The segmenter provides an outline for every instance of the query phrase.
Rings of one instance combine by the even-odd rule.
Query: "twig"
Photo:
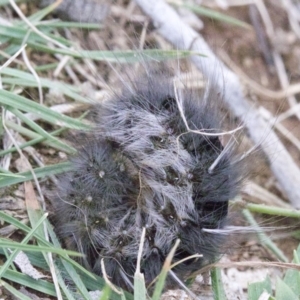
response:
[[[197,52],[203,53],[207,57],[198,56],[194,56],[190,59],[203,73],[208,78],[214,78],[216,82],[216,86],[219,90],[224,92],[224,99],[236,116],[243,119],[251,137],[255,143],[260,144],[263,150],[269,159],[271,169],[288,197],[293,207],[300,208],[300,170],[295,164],[292,158],[270,126],[249,103],[243,94],[241,85],[237,76],[222,63],[214,54],[203,38],[196,32],[182,21],[174,9],[161,0],[152,1],[144,0],[134,0],[147,15],[151,18],[159,33],[166,39],[178,48],[188,49]],[[222,72],[222,76],[216,76],[214,66],[217,65]],[[274,150],[280,154],[274,160]],[[223,88],[226,83],[226,89]]]
[[[42,106],[43,104],[43,94],[41,82],[40,78],[37,73],[32,66],[30,62],[26,53],[26,49],[24,48],[23,47],[22,56],[24,61],[27,67],[34,77],[37,83],[39,96],[39,102]]]
[[[282,4],[285,8],[286,12],[287,12],[290,25],[296,35],[297,35],[298,39],[300,39],[300,27],[298,21],[299,23],[299,9],[289,0],[288,0],[281,1]],[[297,12],[298,10],[298,14]]]
[[[256,7],[254,4],[250,5],[249,6],[249,16],[252,23],[254,27],[256,34],[258,44],[261,51],[265,60],[265,61],[269,68],[274,67],[274,63],[273,58],[271,54],[271,50],[264,30],[263,31],[262,25],[260,21],[258,12]]]
[[[273,58],[281,86],[284,89],[288,88],[289,84],[289,80],[287,75],[286,72],[283,60],[281,56],[277,50],[273,47],[272,52]],[[260,13],[265,26],[267,34],[271,42],[273,42],[273,38],[275,35],[275,31],[270,17],[266,7],[263,1],[261,0],[255,0],[255,3]],[[287,98],[290,106],[291,107],[295,106],[297,103],[296,97],[292,96],[288,96]],[[300,113],[298,112],[294,115],[296,115],[299,120],[300,118]]]
[[[15,59],[23,50],[24,49],[25,49],[27,45],[25,44],[23,44],[19,50],[13,55],[1,66],[0,67],[0,73],[2,69],[10,65]]]
[[[114,284],[110,281],[106,272],[104,261],[104,260],[102,257],[100,264],[101,262],[101,270],[103,275],[103,279],[104,279],[106,284],[115,292],[119,295],[120,295],[124,292],[122,290],[118,290],[118,288],[114,286]]]

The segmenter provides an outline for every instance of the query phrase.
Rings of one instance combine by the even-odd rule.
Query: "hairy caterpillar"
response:
[[[77,138],[79,154],[72,159],[74,171],[61,178],[58,195],[54,199],[57,222],[57,231],[68,247],[87,254],[85,264],[98,274],[102,274],[100,263],[102,257],[109,277],[113,282],[127,289],[132,289],[134,273],[136,266],[138,244],[140,240],[142,228],[146,227],[146,241],[143,252],[142,270],[149,284],[160,271],[164,260],[178,237],[182,240],[174,260],[179,261],[196,253],[202,254],[203,258],[185,261],[176,267],[173,274],[177,275],[180,279],[217,258],[226,234],[235,230],[226,226],[228,199],[236,195],[245,175],[244,163],[235,151],[235,146],[232,140],[223,148],[220,138],[223,126],[222,115],[218,106],[220,96],[214,90],[213,84],[203,93],[190,89],[183,79],[174,81],[174,76],[179,70],[167,68],[165,64],[153,67],[152,62],[144,66],[144,74],[133,72],[133,75],[118,73],[122,80],[122,92],[116,94],[105,104],[92,108],[95,127],[92,133]],[[257,123],[257,118],[252,118],[262,134],[256,137],[256,143],[262,143],[269,133],[262,133],[267,127]],[[231,93],[227,82],[225,93],[237,98],[235,93]],[[195,38],[185,47],[189,49],[197,43]],[[240,228],[241,233],[250,228]],[[208,51],[211,62],[214,57]],[[210,71],[216,69],[209,64]],[[165,33],[163,26],[158,29]],[[180,37],[176,41],[182,42]]]
[[[99,274],[103,271],[99,268],[100,254],[108,265],[109,277],[120,285],[130,288],[132,284],[132,270],[137,258],[132,256],[137,252],[136,241],[140,238],[141,228],[148,228],[146,251],[151,247],[150,251],[157,251],[160,265],[151,257],[152,253],[144,257],[142,272],[146,274],[147,284],[152,277],[147,272],[159,265],[152,273],[159,272],[159,268],[176,236],[184,243],[185,249],[175,257],[176,261],[190,257],[186,248],[193,254],[196,250],[205,255],[203,259],[191,260],[179,265],[175,271],[181,278],[193,271],[191,264],[198,264],[197,268],[217,258],[222,239],[219,233],[223,232],[227,212],[226,199],[220,207],[214,203],[223,202],[219,198],[222,193],[217,189],[212,190],[219,193],[213,197],[214,201],[204,199],[211,195],[211,189],[202,194],[202,177],[211,179],[207,185],[217,182],[206,174],[212,175],[219,167],[224,157],[233,165],[238,164],[239,156],[232,152],[231,147],[219,139],[213,140],[206,131],[213,125],[213,133],[220,137],[222,132],[217,113],[215,118],[204,123],[196,122],[189,123],[193,120],[191,111],[203,111],[208,114],[200,117],[204,120],[213,114],[217,106],[206,106],[206,101],[212,100],[217,102],[218,95],[193,93],[185,84],[181,88],[179,83],[173,80],[173,71],[155,72],[148,66],[143,77],[134,76],[131,83],[124,83],[123,94],[115,96],[125,100],[136,94],[138,98],[153,99],[156,104],[159,92],[152,98],[148,90],[153,91],[162,84],[169,86],[165,104],[159,105],[157,110],[150,107],[144,113],[144,107],[132,110],[120,104],[114,108],[104,106],[95,108],[95,131],[77,138],[78,144],[79,155],[73,161],[77,175],[66,174],[67,179],[61,178],[60,186],[63,191],[54,197],[54,203],[61,200],[65,202],[66,206],[62,206],[57,227],[66,245],[82,251],[87,254],[86,264]],[[195,145],[196,153],[184,144],[184,139],[188,134],[203,136],[204,141],[200,140],[201,146],[207,142],[207,146],[199,148]],[[104,121],[107,114],[109,118],[123,109],[131,115],[125,118],[124,126]],[[193,169],[195,163],[202,162],[202,149],[216,153],[208,153],[207,164],[202,164],[200,170]],[[201,105],[186,105],[189,93],[197,101],[201,98]],[[173,167],[173,160],[183,157],[181,164],[184,172]],[[190,229],[195,227],[196,239],[189,238]],[[132,228],[137,224],[135,234],[128,234],[127,228]],[[185,199],[192,199],[192,209],[185,205]],[[168,119],[173,113],[175,120],[180,121],[180,126]],[[164,230],[160,236],[155,233],[159,230],[151,231],[153,227]],[[167,187],[177,192],[171,199]],[[152,76],[158,80],[149,85],[147,80]],[[190,144],[197,144],[199,138],[191,137]],[[240,183],[233,181],[233,194]],[[92,161],[88,167],[85,163],[87,156]],[[130,212],[122,208],[124,197],[127,202],[125,206]],[[131,269],[124,262],[129,256]],[[152,115],[156,118],[149,123],[147,117]],[[149,135],[149,128],[153,129],[155,136]],[[183,237],[187,226],[186,242]],[[139,93],[143,85],[146,92]],[[171,130],[163,126],[172,124]],[[70,210],[68,206],[73,205],[76,209]],[[66,223],[61,222],[66,214]],[[191,168],[194,174],[185,170]],[[199,186],[200,192],[193,190]],[[145,192],[150,193],[150,197],[145,196]],[[99,217],[95,212],[105,215]],[[55,209],[61,210],[56,203]],[[105,224],[98,225],[103,219]],[[123,235],[127,242],[124,246]],[[198,179],[194,180],[194,175],[198,175]],[[212,220],[210,215],[217,215]],[[161,138],[160,131],[161,127],[163,133]],[[153,248],[149,243],[154,241]],[[133,124],[138,119],[138,125]],[[178,183],[183,176],[183,182]],[[213,207],[207,208],[213,202]],[[172,240],[169,244],[164,241]],[[174,133],[172,127],[177,128]],[[177,204],[173,210],[173,203]],[[122,229],[122,236],[118,242]],[[165,130],[168,135],[165,139]],[[165,211],[166,206],[171,208]],[[151,201],[155,204],[153,209]],[[171,223],[175,216],[175,222]],[[199,132],[188,132],[192,130]],[[120,219],[121,214],[125,216]]]
[[[138,248],[143,227],[147,229],[141,264],[141,270],[148,285],[159,273],[166,258],[177,238],[181,240],[173,261],[176,262],[195,254],[202,254],[201,258],[187,260],[177,265],[172,271],[181,279],[205,265],[217,259],[224,236],[219,230],[225,226],[228,209],[228,201],[237,195],[241,184],[245,177],[244,161],[237,153],[233,136],[224,148],[219,138],[224,135],[220,106],[220,96],[210,84],[203,93],[188,87],[184,78],[175,76],[178,72],[177,67],[173,68],[164,63],[150,63],[143,63],[144,72],[131,75],[127,73],[122,78],[122,89],[103,104],[95,105],[92,110],[94,129],[88,133],[82,133],[77,139],[78,154],[71,159],[73,170],[60,177],[56,192],[52,198],[55,214],[55,226],[58,234],[68,248],[78,250],[86,255],[83,263],[96,273],[102,275],[100,263],[103,258],[106,271],[113,283],[130,290],[133,285],[133,276],[136,268]]]

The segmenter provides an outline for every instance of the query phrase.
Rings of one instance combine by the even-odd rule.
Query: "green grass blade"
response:
[[[145,239],[146,230],[144,227],[142,233],[140,240],[139,248],[137,258],[136,270],[134,276],[134,300],[146,300],[147,291],[146,290],[144,275],[140,272],[141,266],[141,261],[142,255]]]
[[[276,286],[276,290],[275,295],[276,300],[290,300],[294,299],[296,300],[300,298],[293,292],[293,291],[284,281],[279,278],[277,278]]]
[[[71,170],[72,168],[71,164],[68,162],[64,162],[66,163],[62,163],[43,167],[37,168],[33,170],[37,178],[42,178],[47,176],[60,174],[67,171]],[[33,178],[32,173],[29,171],[25,171],[27,172],[17,173],[18,177],[8,178],[4,178],[0,179],[0,188],[2,188],[26,181],[32,180]]]
[[[9,173],[0,173],[0,181],[1,179],[1,178],[6,177],[20,178],[24,178],[24,177],[17,174]]]
[[[10,3],[9,0],[0,0],[0,6],[2,6],[6,5]],[[13,0],[17,3],[21,3],[31,1],[29,0]]]
[[[56,296],[56,293],[53,284],[44,280],[38,279],[39,280],[34,279],[27,275],[25,275],[19,272],[11,270],[7,270],[3,277],[7,280],[14,282],[23,286],[24,286],[51,296]]]
[[[20,145],[19,146],[20,149],[26,148],[26,147],[34,145],[38,143],[43,142],[47,139],[43,137],[36,137],[35,133],[32,132],[28,130],[21,126],[20,126],[13,122],[7,122],[8,127],[12,128],[21,133],[23,133],[27,136],[33,138],[32,140],[24,143]],[[16,147],[11,147],[11,148],[1,151],[0,152],[0,157],[7,154],[12,152],[17,151]],[[50,133],[49,134],[54,136],[58,135],[67,129],[67,128],[63,127]],[[0,167],[0,172],[2,172],[12,175],[10,176],[15,176],[19,176],[14,174],[6,170],[2,170]],[[78,119],[80,120],[84,118],[88,112],[87,111],[81,115]],[[47,144],[52,147],[54,146],[49,143],[45,142],[45,144]],[[56,146],[53,147],[59,150],[61,149],[59,148],[54,147]]]
[[[47,80],[49,79],[40,78],[41,83],[42,87],[50,88],[54,88],[58,91],[74,100],[84,103],[91,103],[91,100],[86,97],[80,95],[80,90],[73,87],[67,84],[61,83],[62,82]],[[15,78],[3,77],[2,79],[2,83],[5,84],[20,86],[29,87],[38,87],[38,84],[36,80],[23,79],[19,78]]]
[[[46,64],[39,66],[37,66],[33,69],[35,69],[35,71],[39,72],[51,70],[55,69],[57,67],[59,63],[57,61],[56,63],[52,63]],[[70,62],[69,62],[65,65],[70,65]]]
[[[250,212],[249,210],[245,209],[242,212],[245,217],[250,224],[255,228],[257,229],[257,235],[261,244],[265,247],[267,248],[274,253],[279,260],[284,262],[288,262],[288,259],[284,254],[270,238],[262,231]]]
[[[270,294],[272,294],[272,288],[271,281],[269,276],[267,276],[265,280],[260,282],[256,282],[249,284],[248,289],[248,300],[257,300],[265,291]]]
[[[300,211],[295,209],[290,209],[272,206],[266,205],[256,204],[248,203],[246,206],[246,208],[252,212],[255,212],[263,214],[274,215],[279,216],[296,218],[300,218]]]
[[[145,285],[145,281],[144,277],[142,273],[136,273],[134,277],[134,300],[146,300],[146,297],[147,293]]]
[[[30,227],[29,227],[21,222],[15,218],[1,211],[0,212],[0,220],[4,221],[9,224],[13,225],[16,228],[25,232],[25,233],[29,233],[31,231]],[[96,277],[72,259],[67,256],[62,257],[73,266],[75,267],[85,275],[87,279],[88,280],[93,279],[94,281]],[[49,242],[39,235],[34,234],[34,237],[43,245],[47,247],[52,247],[53,245]],[[48,229],[50,225],[46,221]],[[38,267],[43,268],[40,264]],[[52,230],[48,232],[51,234]],[[32,254],[36,255],[36,252]],[[104,287],[104,282],[103,285]]]
[[[180,240],[177,240],[175,244],[168,255],[164,263],[163,267],[159,276],[153,293],[152,300],[159,300],[163,290],[168,272],[169,272],[172,260],[176,250],[180,242]]]
[[[30,138],[41,138],[41,136],[35,132],[18,124],[7,120],[5,123],[8,128],[12,129],[21,134]]]
[[[30,112],[53,124],[75,129],[79,129],[84,130],[89,129],[89,126],[78,120],[65,116],[37,103],[33,101],[29,100],[22,96],[20,96],[4,90],[0,90],[0,103],[3,105],[7,105],[23,111]]]
[[[4,173],[2,174],[5,175],[3,174],[10,175],[14,176],[15,175],[11,172],[5,169],[0,167],[0,172]]]
[[[288,270],[287,270],[283,280],[292,290],[299,298],[300,296],[300,272],[296,270],[290,269]],[[293,253],[294,254],[293,263],[300,264],[300,244],[297,249],[297,252],[295,249]]]
[[[28,234],[31,230],[32,229],[15,218],[8,214],[3,211],[0,211],[0,220],[12,225],[16,228],[21,230]]]
[[[74,268],[70,263],[66,261],[62,258],[60,258],[61,261],[66,271],[69,275],[70,277],[73,281],[76,286],[77,289],[85,300],[90,300],[90,298],[87,290],[81,278],[78,274]],[[61,246],[50,224],[48,222],[47,224],[47,229],[51,238],[52,241],[55,247],[60,248],[61,248]]]
[[[40,28],[44,27],[57,28],[76,28],[83,29],[94,30],[101,29],[101,24],[93,23],[92,23],[73,22],[72,22],[56,20],[50,22],[48,21],[41,23],[35,25]]]
[[[51,145],[55,145],[57,147],[61,149],[65,152],[71,154],[76,152],[76,149],[62,142],[50,134],[42,128],[36,123],[28,118],[18,110],[14,108],[8,106],[5,108],[10,111],[21,120],[30,127],[37,133],[47,140]]]
[[[213,267],[215,268],[212,268],[211,272],[212,288],[214,296],[214,300],[225,300],[227,299],[223,285],[221,274],[221,270],[219,268]]]
[[[21,43],[16,44],[12,43],[13,44],[8,44],[10,45],[3,50],[7,55],[12,56],[19,50],[20,50],[21,44]],[[3,40],[0,35],[1,42],[3,42]],[[3,57],[5,61],[8,59]],[[8,39],[7,43],[11,42]]]
[[[83,255],[79,253],[74,251],[62,249],[60,249],[53,247],[49,247],[37,245],[24,245],[17,242],[9,241],[6,240],[2,238],[0,238],[0,247],[3,247],[17,249],[21,251],[25,251],[44,252],[49,252],[57,254],[61,256],[63,256],[67,255],[79,257]]]
[[[7,127],[14,130],[24,136],[35,139],[45,139],[35,132],[28,129],[16,123],[10,121],[6,121],[6,123]],[[64,151],[64,147],[62,150],[60,146],[61,145],[54,144],[46,140],[42,141],[44,145],[48,146],[52,148],[56,149],[60,151]],[[5,150],[1,151],[1,153],[4,152],[4,153],[9,152],[10,149]],[[14,146],[13,149],[15,149]],[[1,155],[3,155],[2,153]]]
[[[158,280],[155,286],[155,289],[152,298],[152,300],[159,300],[163,290],[166,278],[169,270],[167,269],[163,269],[160,274],[158,278]]]
[[[183,58],[193,55],[202,55],[196,52],[185,50],[157,50],[159,49],[152,50],[134,51],[129,50],[125,51],[97,51],[79,50],[81,51],[71,49],[51,48],[43,44],[37,43],[29,43],[28,41],[28,45],[36,49],[47,53],[67,55],[76,58],[86,58],[93,59],[97,61],[103,61],[121,63],[132,63],[141,61],[156,60],[176,59]]]
[[[102,294],[100,299],[98,300],[106,300],[110,299],[111,292],[111,288],[107,285],[106,284],[103,290],[102,289]]]
[[[24,38],[28,33],[29,32],[28,38],[26,39],[26,43],[33,46],[34,49],[35,42],[36,43],[40,43],[46,45],[47,41],[42,37],[36,33],[27,28],[26,28],[20,21],[19,26],[8,26],[1,24],[0,25],[0,35],[6,37],[10,38],[10,42],[12,43],[19,44],[19,48],[23,42]],[[72,46],[72,42],[71,41],[66,39],[61,36],[57,36],[49,33],[43,32],[45,34],[50,38],[66,46]]]
[[[44,8],[39,10],[35,13],[28,17],[28,20],[32,23],[33,23],[37,22],[41,20],[53,11],[57,6],[58,5],[54,3]],[[27,26],[25,23],[24,26]]]
[[[62,290],[68,300],[75,300],[72,291],[68,289],[64,280],[61,275],[57,270],[57,266],[54,262],[52,254],[48,251],[42,251],[43,243],[38,242],[37,249],[43,254],[44,258],[47,263],[52,276],[52,278],[57,296],[60,300],[62,297]],[[36,225],[42,213],[41,207],[37,200],[31,183],[27,182],[25,184],[25,199],[27,211],[28,216],[32,227],[36,227]],[[46,226],[44,226],[36,232],[37,236],[42,237],[40,238],[46,239],[47,237]],[[53,244],[48,248],[54,249]]]
[[[44,222],[47,217],[48,214],[44,214],[36,224],[25,237],[20,244],[21,245],[26,245],[33,235],[37,230],[42,223]],[[17,255],[19,251],[18,249],[15,249],[11,254],[4,264],[1,266],[0,271],[0,279],[3,275],[7,270]],[[1,241],[0,244],[1,246]]]
[[[23,149],[29,146],[32,146],[37,144],[41,142],[43,142],[47,139],[44,137],[38,137],[31,140],[20,145],[19,146],[20,149]],[[9,153],[11,153],[17,151],[16,147],[11,147],[11,148],[4,150],[0,151],[0,157]],[[67,128],[61,128],[59,129],[54,131],[50,133],[50,134],[54,136],[59,134],[63,132]],[[9,174],[12,176],[17,176],[19,175],[13,174]]]
[[[252,27],[248,23],[244,22],[232,17],[228,16],[227,15],[208,8],[184,2],[181,6],[193,12],[206,17],[233,25],[249,29]]]
[[[19,298],[17,299],[26,300],[30,300],[32,299],[20,292],[12,286],[11,285],[7,283],[2,280],[0,280],[0,286],[2,286],[13,295],[13,296]]]
[[[65,282],[60,272],[57,271],[55,272],[59,286],[64,293],[67,299],[70,300],[74,300],[78,297],[73,292],[68,286]],[[54,263],[54,267],[57,268],[57,267]]]

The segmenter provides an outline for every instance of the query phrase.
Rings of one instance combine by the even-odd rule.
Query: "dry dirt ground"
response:
[[[256,1],[262,5],[254,5],[255,1],[229,0],[209,1],[191,0],[190,4],[204,4],[218,12],[234,17],[251,25],[250,29],[236,26],[197,14],[181,7],[179,11],[182,18],[203,35],[205,39],[219,57],[240,77],[245,93],[253,105],[261,112],[262,116],[270,119],[276,132],[293,158],[295,163],[300,167],[300,107],[297,93],[289,97],[279,97],[280,91],[284,94],[292,85],[299,83],[300,75],[300,4],[293,4],[293,1],[278,1],[274,0]],[[115,1],[109,8],[108,13],[102,22],[103,28],[99,31],[66,30],[64,34],[81,45],[82,49],[99,50],[109,50],[132,49],[134,45],[145,48],[155,45],[167,49],[172,48],[156,31],[150,19],[131,1]],[[290,203],[270,169],[266,159],[260,154],[258,166],[241,196],[244,201],[277,205],[281,203]],[[96,73],[89,69],[75,70],[75,78],[70,77],[65,71],[58,76],[59,80],[74,84],[80,83],[83,90],[96,101],[102,100],[108,85],[113,87],[117,79],[115,74],[107,64],[98,62]],[[267,273],[273,278],[282,274],[281,269],[248,267],[224,267],[223,276],[229,299],[246,299],[247,283],[264,279]],[[258,242],[254,234],[233,237],[229,251],[222,257],[221,262],[258,261],[276,261],[276,257]],[[280,234],[271,232],[275,242],[288,258],[292,259],[292,252],[300,241],[288,235],[286,231],[281,231]],[[294,220],[256,215],[257,222],[269,226],[298,226]],[[46,164],[54,163],[65,159],[65,154],[46,149],[37,149]],[[206,280],[199,276],[192,288],[195,292],[201,290],[202,299],[212,299]],[[38,65],[53,62],[53,57],[45,55],[40,56],[35,52],[30,59]],[[241,207],[234,206],[231,214],[237,217],[235,222],[238,226],[247,224],[241,215]],[[19,5],[25,15],[29,15],[39,9],[33,2]],[[163,299],[189,299],[182,291],[169,291]],[[9,7],[1,11],[2,19],[16,17]],[[46,105],[54,104],[50,93],[46,98]],[[15,205],[19,205],[20,218],[24,208],[21,203],[15,200]],[[22,187],[15,194],[22,199]],[[252,145],[246,134],[246,143]],[[49,71],[49,77],[54,76]],[[107,0],[100,2],[106,4]]]

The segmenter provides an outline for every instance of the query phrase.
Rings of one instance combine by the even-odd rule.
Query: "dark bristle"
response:
[[[220,122],[219,110],[213,90],[209,92],[209,99],[204,99],[204,95],[186,87],[180,89],[180,99],[177,99],[171,69],[161,71],[161,67],[157,70],[150,68],[145,75],[130,79],[124,86],[122,95],[113,97],[104,103],[93,108],[94,131],[82,135],[77,142],[78,154],[70,160],[74,169],[60,178],[56,194],[52,198],[55,211],[55,221],[56,231],[67,247],[83,252],[86,256],[85,263],[97,274],[102,275],[100,260],[104,258],[106,272],[113,283],[130,290],[136,266],[138,249],[143,227],[147,229],[141,264],[142,271],[148,284],[158,275],[165,259],[177,239],[182,239],[173,260],[177,261],[195,254],[202,254],[203,258],[188,260],[179,264],[173,270],[180,278],[184,278],[192,272],[217,259],[223,237],[216,233],[206,233],[203,229],[220,229],[225,225],[228,209],[228,201],[238,193],[244,174],[235,150],[223,148],[218,135],[222,129]],[[186,123],[191,130],[197,130],[200,132],[188,132]],[[182,117],[181,111],[185,114],[186,124]],[[180,111],[179,102],[182,106]]]

